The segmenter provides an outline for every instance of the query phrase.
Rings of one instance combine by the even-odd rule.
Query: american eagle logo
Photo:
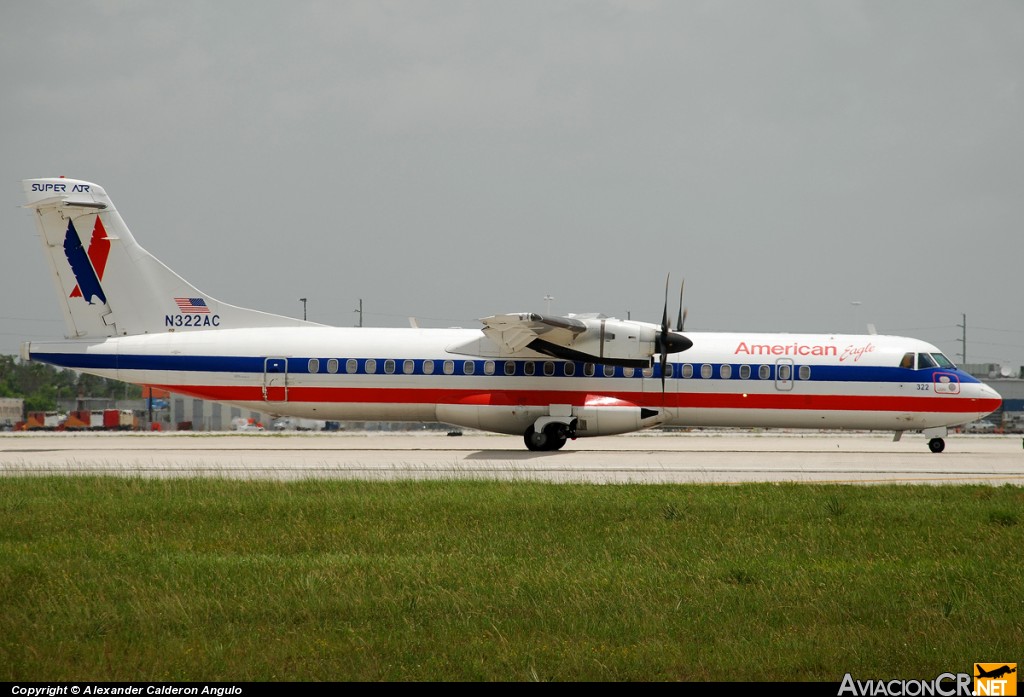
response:
[[[100,282],[103,277],[111,246],[105,228],[97,215],[88,251],[86,251],[73,222],[69,220],[64,242],[64,251],[77,282],[69,297],[83,297],[89,304],[93,304],[93,298],[97,298],[103,304],[107,301]]]

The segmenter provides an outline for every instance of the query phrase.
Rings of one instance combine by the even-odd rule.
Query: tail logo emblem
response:
[[[89,304],[93,304],[93,298],[97,298],[101,304],[107,302],[101,283],[110,251],[110,240],[98,215],[97,217],[87,253],[72,221],[69,221],[64,243],[64,251],[77,283],[69,297],[83,297]]]

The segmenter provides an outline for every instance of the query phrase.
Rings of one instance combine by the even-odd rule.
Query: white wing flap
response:
[[[480,320],[484,325],[483,333],[493,341],[513,353],[523,350],[535,339],[542,338],[548,342],[563,346],[570,346],[578,335],[586,331],[587,327],[584,322],[572,318],[553,316],[546,316],[533,313],[517,313],[491,316]]]

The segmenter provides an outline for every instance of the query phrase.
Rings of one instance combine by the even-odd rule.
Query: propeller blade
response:
[[[663,395],[664,395],[666,383],[666,371],[668,360],[669,347],[672,342],[669,335],[670,326],[667,311],[667,302],[670,278],[670,274],[667,274],[666,279],[664,304],[659,345],[660,353],[659,361],[660,365],[661,386]]]
[[[663,338],[668,331],[669,327],[667,311],[667,304],[670,276],[666,276],[665,294],[663,312],[663,316],[661,326],[662,336]]]
[[[678,315],[675,331],[683,331],[686,315],[683,309],[683,298],[685,283],[685,278],[681,283],[679,298]]]

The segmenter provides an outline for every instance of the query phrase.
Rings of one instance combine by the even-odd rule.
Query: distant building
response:
[[[169,407],[168,422],[164,424],[164,430],[224,431],[235,430],[235,424],[238,419],[250,420],[263,425],[268,431],[273,419],[269,413],[244,410],[238,407],[218,402],[208,401],[173,393],[169,397]]]
[[[991,423],[996,430],[1005,433],[1024,433],[1024,366],[1016,369],[1007,368],[999,364],[966,364],[960,367],[1000,393],[1003,400],[1001,408],[981,421]]]
[[[0,429],[9,428],[24,419],[24,400],[21,398],[0,398]]]
[[[964,371],[980,379],[1001,379],[1024,378],[1024,366],[1015,369],[998,363],[970,363],[959,366]]]

